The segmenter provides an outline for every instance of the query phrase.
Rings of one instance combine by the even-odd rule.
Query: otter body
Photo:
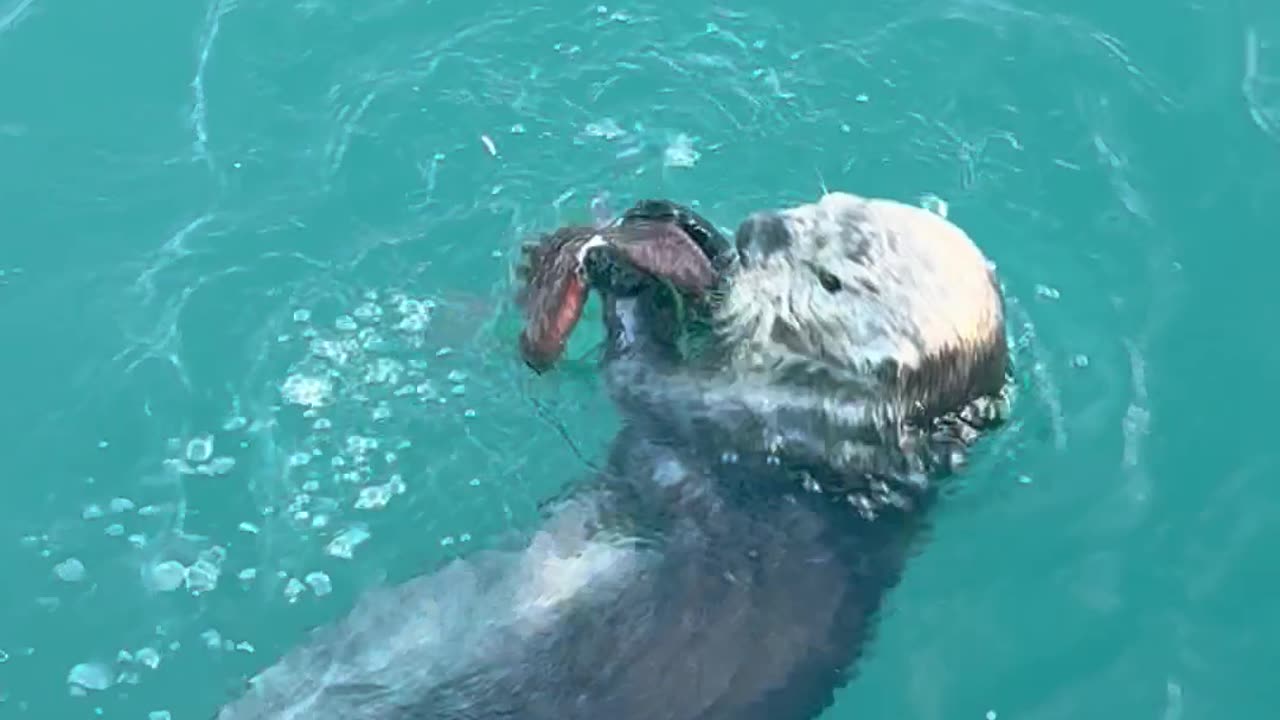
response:
[[[985,260],[964,234],[944,220],[921,217],[922,210],[834,193],[813,204],[752,216],[740,226],[735,249],[684,208],[660,201],[639,204],[621,223],[662,215],[684,224],[711,261],[726,270],[707,304],[711,337],[695,354],[682,347],[672,332],[682,321],[671,288],[657,281],[595,286],[603,294],[608,341],[602,371],[624,421],[601,472],[552,504],[529,542],[519,550],[481,552],[403,584],[370,592],[343,620],[324,628],[253,680],[247,694],[221,709],[218,720],[397,720],[485,718],[664,720],[799,720],[816,717],[829,704],[872,635],[873,620],[887,591],[896,584],[935,498],[937,485],[983,428],[995,422],[1007,363],[1000,298]]]

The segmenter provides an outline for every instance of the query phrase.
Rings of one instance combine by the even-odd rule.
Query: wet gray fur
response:
[[[323,628],[256,677],[247,693],[222,709],[218,720],[403,720],[495,718],[542,720],[802,720],[816,717],[851,676],[857,659],[870,645],[876,616],[919,541],[938,487],[984,428],[999,422],[1007,361],[1002,305],[990,267],[966,235],[948,221],[910,206],[834,192],[813,203],[746,219],[724,278],[706,307],[710,335],[695,353],[671,336],[697,302],[673,303],[669,289],[654,282],[603,295],[608,344],[601,368],[623,420],[603,470],[549,504],[543,522],[518,550],[480,552],[402,584],[370,591],[346,617]]]

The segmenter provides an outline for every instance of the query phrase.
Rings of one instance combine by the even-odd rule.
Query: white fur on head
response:
[[[839,376],[870,374],[891,361],[902,373],[920,369],[929,358],[987,343],[1004,332],[1002,303],[986,259],[965,232],[947,220],[924,209],[890,200],[870,199],[843,192],[826,193],[819,201],[779,211],[788,240],[735,271],[717,311],[718,330],[735,370],[751,374],[787,368],[822,372]]]

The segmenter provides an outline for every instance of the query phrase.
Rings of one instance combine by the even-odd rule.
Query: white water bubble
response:
[[[383,312],[381,307],[372,302],[367,302],[354,309],[353,314],[357,320],[368,322],[374,322],[380,319]]]
[[[287,512],[296,512],[309,505],[311,499],[309,495],[305,493],[298,493],[292,500],[287,508]]]
[[[198,560],[186,569],[185,577],[187,589],[194,594],[198,594],[215,590],[220,572],[219,568],[204,558]]]
[[[412,298],[406,298],[398,304],[397,309],[402,317],[396,328],[402,332],[411,333],[423,332],[430,323],[432,306]]]
[[[222,638],[220,633],[216,629],[210,628],[202,632],[200,636],[207,646],[212,649],[219,649],[222,645]]]
[[[333,389],[331,381],[327,378],[293,374],[287,378],[281,389],[282,395],[286,402],[309,407],[317,407],[327,404],[332,397]]]
[[[204,462],[212,456],[213,450],[213,439],[211,435],[203,434],[191,439],[188,443],[186,447],[185,457],[189,462],[200,463]]]
[[[117,497],[110,501],[108,506],[111,512],[116,513],[122,513],[131,511],[135,509],[135,503],[127,498]]]
[[[393,384],[398,383],[404,370],[403,364],[393,359],[387,358],[379,358],[372,363],[366,372],[365,381],[371,384]]]
[[[311,587],[316,596],[321,597],[329,594],[332,590],[332,583],[330,578],[326,573],[318,571],[313,571],[305,577],[306,584]]]
[[[591,137],[601,138],[607,140],[612,140],[627,135],[626,131],[611,117],[607,117],[600,121],[589,123],[584,127],[584,134]]]
[[[367,327],[360,330],[357,336],[359,347],[367,351],[375,350],[382,341],[381,335],[373,327]]]
[[[1035,287],[1035,291],[1037,296],[1044,299],[1056,300],[1060,298],[1060,292],[1056,289],[1043,284],[1037,284]]]
[[[355,548],[369,539],[370,534],[366,528],[360,525],[354,525],[341,532],[330,541],[326,547],[326,553],[332,556],[345,559],[351,559]]]
[[[700,153],[693,148],[693,139],[681,132],[664,151],[664,163],[667,167],[680,168],[692,168],[700,158]]]
[[[86,572],[85,567],[81,561],[73,557],[65,560],[57,564],[54,568],[54,574],[61,580],[65,582],[79,582],[84,579]]]
[[[355,320],[351,316],[343,315],[336,318],[334,325],[337,330],[345,332],[352,332],[358,329],[358,326]]]
[[[151,669],[157,668],[161,660],[161,655],[153,648],[147,646],[136,651],[134,657],[137,662]]]
[[[166,710],[159,710],[155,711],[148,712],[147,720],[172,720],[172,716],[170,712]]]
[[[296,602],[301,593],[305,591],[306,587],[303,583],[296,578],[290,578],[284,589],[284,595],[290,603]]]
[[[311,341],[310,346],[310,352],[314,355],[320,358],[331,360],[336,364],[341,365],[346,364],[350,357],[350,353],[342,342],[331,340],[318,338]]]
[[[110,671],[105,664],[97,662],[77,664],[70,669],[66,681],[72,688],[73,694],[77,689],[82,690],[100,691],[109,688],[113,683]]]
[[[103,517],[104,513],[100,505],[94,504],[90,504],[85,506],[82,512],[82,518],[86,520],[91,520]]]
[[[158,563],[150,568],[147,578],[147,583],[151,589],[162,592],[169,592],[175,590],[182,585],[186,575],[186,568],[181,562],[171,560]]]
[[[467,373],[463,371],[454,369],[450,371],[447,376],[447,380],[452,383],[457,384],[465,382],[468,377]]]
[[[125,529],[120,523],[114,523],[104,528],[104,534],[111,537],[118,537],[124,535]]]
[[[364,510],[381,509],[385,507],[389,501],[392,495],[391,488],[387,485],[377,485],[368,487],[362,488],[354,505],[355,508]]]

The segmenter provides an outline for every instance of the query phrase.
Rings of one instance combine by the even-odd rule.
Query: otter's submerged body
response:
[[[221,709],[217,720],[452,720],[498,718],[552,720],[802,720],[815,717],[830,703],[868,642],[884,596],[897,582],[934,501],[934,476],[974,434],[933,426],[913,428],[884,408],[881,384],[844,386],[839,394],[793,392],[765,376],[712,364],[688,365],[675,347],[669,290],[653,282],[623,293],[604,290],[608,336],[603,375],[624,420],[601,473],[549,505],[544,520],[528,543],[516,551],[482,551],[424,576],[368,593],[344,619],[316,630],[306,642],[254,678],[246,694]],[[976,417],[998,387],[984,387],[950,414],[953,427],[979,428]],[[840,461],[830,461],[814,448],[844,444]]]
[[[339,624],[326,628],[259,677],[258,686],[219,715],[220,720],[370,720],[524,718],[531,720],[658,719],[776,720],[814,717],[827,704],[864,641],[871,614],[900,573],[911,536],[909,515],[865,522],[847,507],[807,493],[783,494],[776,490],[795,480],[765,461],[691,456],[657,444],[643,427],[623,431],[609,464],[611,476],[561,502],[526,551],[515,553],[490,552],[455,562],[436,573],[370,594]]]

